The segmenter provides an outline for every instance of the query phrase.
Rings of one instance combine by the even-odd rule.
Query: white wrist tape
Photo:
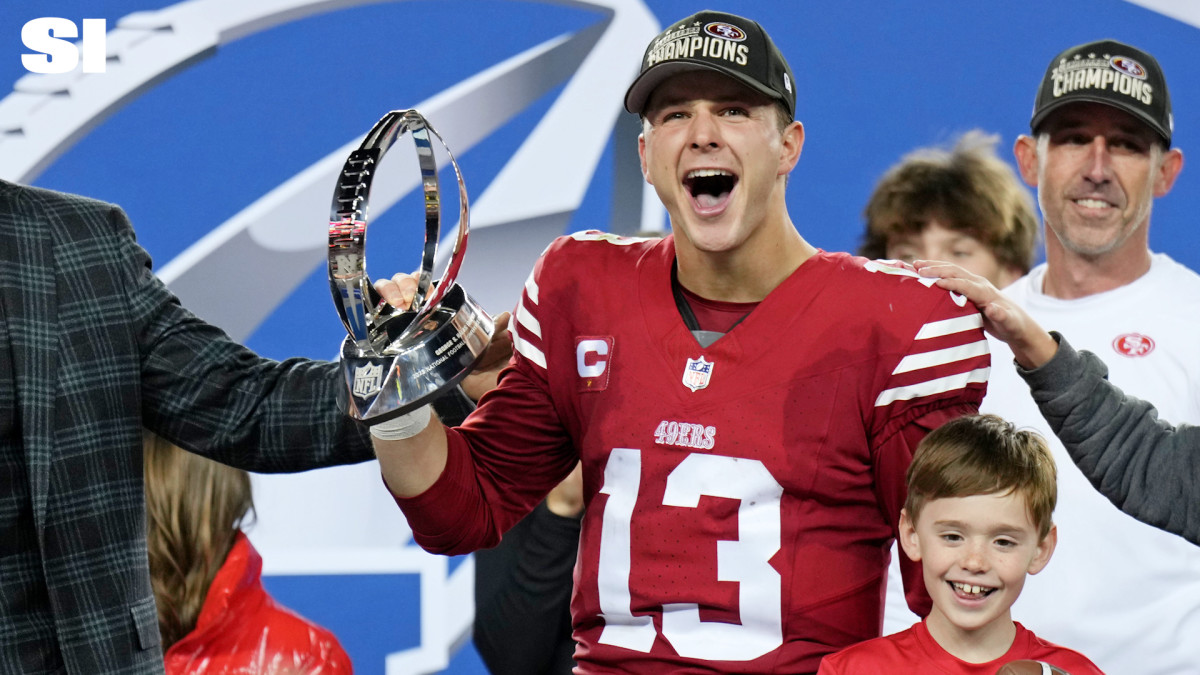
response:
[[[417,409],[389,420],[373,425],[369,428],[371,435],[382,440],[401,440],[410,438],[418,434],[427,427],[432,416],[432,407],[427,404]]]

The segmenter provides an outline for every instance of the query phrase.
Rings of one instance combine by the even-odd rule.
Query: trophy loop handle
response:
[[[388,347],[420,325],[453,285],[460,269],[469,231],[469,206],[465,185],[459,165],[443,139],[417,110],[388,111],[368,132],[359,148],[350,154],[339,175],[331,206],[328,240],[328,265],[331,290],[338,313],[349,335],[362,354],[385,354]],[[420,266],[417,272],[418,287],[409,311],[400,312],[383,301],[367,274],[365,252],[370,190],[378,164],[396,140],[406,132],[411,132],[416,147],[425,206],[425,237]],[[433,266],[440,237],[441,205],[436,162],[430,135],[436,138],[449,157],[458,183],[460,210],[459,227],[451,257],[441,278],[435,285],[432,281]]]

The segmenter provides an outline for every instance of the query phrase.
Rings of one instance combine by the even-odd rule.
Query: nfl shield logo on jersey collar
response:
[[[711,379],[714,363],[706,361],[704,357],[702,356],[697,359],[687,359],[684,372],[682,378],[682,383],[694,392],[707,387]]]

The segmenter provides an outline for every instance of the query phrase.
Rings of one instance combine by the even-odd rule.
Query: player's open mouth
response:
[[[966,599],[981,599],[993,593],[996,589],[989,587],[957,582],[948,582],[952,587],[957,595]]]
[[[698,169],[688,172],[683,181],[684,186],[692,196],[692,201],[699,211],[719,210],[728,199],[738,181],[737,176],[727,171],[720,169]]]

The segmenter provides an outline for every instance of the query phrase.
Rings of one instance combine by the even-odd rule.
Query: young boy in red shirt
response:
[[[908,494],[899,525],[901,546],[910,559],[922,562],[924,582],[934,604],[929,617],[905,631],[854,645],[822,660],[818,675],[884,672],[900,675],[933,672],[969,675],[992,675],[1003,665],[1016,660],[1036,660],[1076,675],[1102,673],[1089,659],[1074,651],[1042,640],[1011,618],[1011,607],[1020,594],[1027,574],[1036,574],[1047,565],[1058,539],[1052,516],[1057,496],[1055,463],[1043,438],[993,415],[970,415],[948,422],[922,439],[907,474]]]

